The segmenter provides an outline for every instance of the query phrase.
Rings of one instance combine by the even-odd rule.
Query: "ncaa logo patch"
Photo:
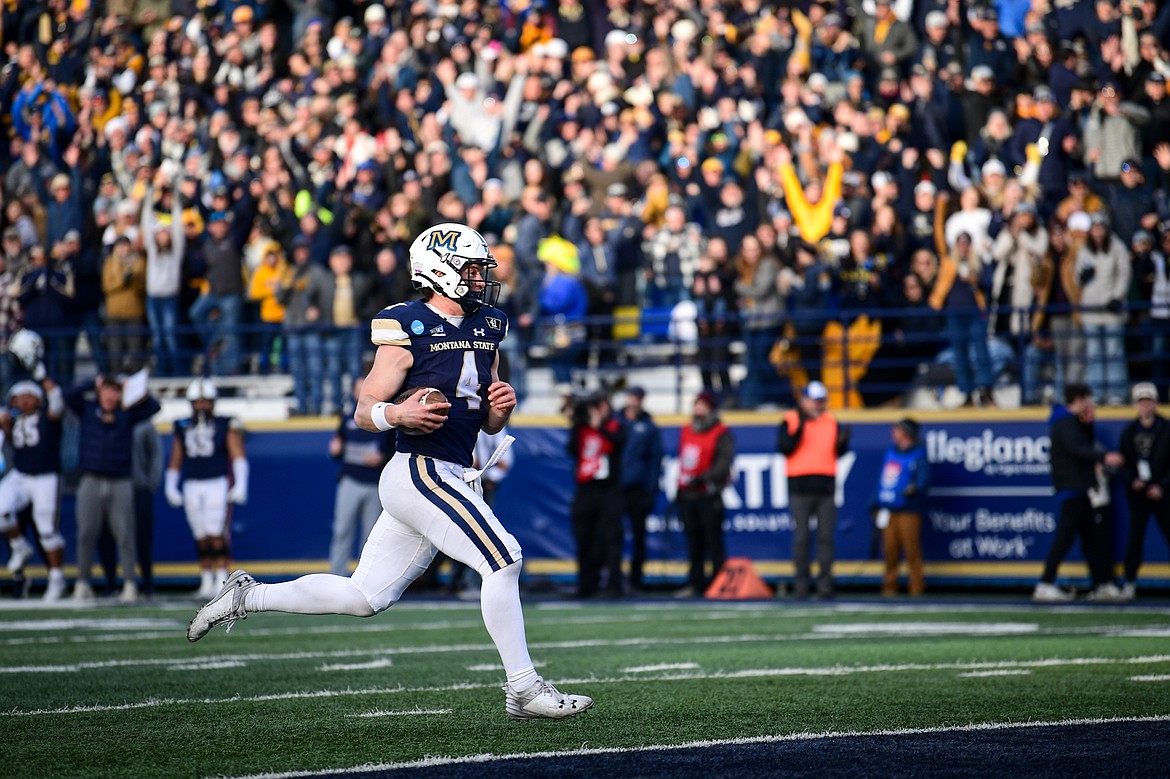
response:
[[[423,323],[419,320],[414,320],[410,326],[412,332],[416,335],[421,335],[424,331],[424,327]]]
[[[484,317],[487,324],[491,329],[498,330],[502,330],[502,322],[499,318],[491,317]]]

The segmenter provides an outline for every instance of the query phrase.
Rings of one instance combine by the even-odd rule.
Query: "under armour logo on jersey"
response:
[[[473,332],[476,337],[486,337],[486,330],[482,328],[473,328]]]
[[[496,330],[502,330],[502,322],[499,318],[491,317],[485,317],[485,320],[489,328]]]
[[[443,251],[453,253],[457,251],[457,244],[459,233],[453,230],[447,231],[431,231],[427,246],[428,250]]]

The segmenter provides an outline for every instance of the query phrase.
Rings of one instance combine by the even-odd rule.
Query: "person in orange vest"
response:
[[[778,438],[778,450],[787,457],[789,508],[795,527],[793,541],[793,560],[795,569],[794,594],[796,598],[807,598],[810,591],[810,571],[809,540],[811,516],[817,517],[818,598],[831,598],[833,593],[831,568],[834,557],[834,533],[838,510],[834,501],[837,460],[848,449],[850,429],[839,425],[835,417],[827,411],[828,390],[822,382],[812,381],[806,387],[798,401],[798,408],[787,412],[780,426]]]
[[[678,449],[679,467],[677,502],[678,515],[687,537],[690,564],[688,584],[676,592],[676,597],[691,597],[703,594],[712,578],[717,575],[726,558],[723,531],[724,509],[721,492],[730,481],[735,449],[733,433],[720,420],[717,413],[718,401],[714,391],[704,389],[694,400],[692,421],[681,429]],[[711,576],[707,576],[704,565],[708,559],[712,565]]]

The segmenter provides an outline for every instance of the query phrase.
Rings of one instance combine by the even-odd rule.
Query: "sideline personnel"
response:
[[[833,596],[832,567],[834,556],[834,534],[837,517],[835,497],[837,459],[848,449],[850,430],[839,425],[836,419],[827,409],[828,391],[823,383],[814,380],[808,384],[799,400],[797,409],[787,412],[779,429],[778,450],[786,456],[789,496],[789,510],[795,525],[792,554],[795,568],[794,595],[798,598],[807,598],[810,590],[810,519],[815,515],[817,519],[818,598],[829,598]]]

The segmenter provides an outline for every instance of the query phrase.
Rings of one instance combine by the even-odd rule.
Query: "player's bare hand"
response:
[[[424,404],[421,400],[427,393],[427,389],[420,389],[415,394],[397,405],[397,425],[409,428],[420,433],[430,433],[440,428],[446,420],[451,404],[447,402],[436,402],[432,401]]]
[[[508,415],[513,411],[517,404],[516,394],[513,387],[506,382],[500,381],[496,381],[491,384],[488,389],[488,400],[489,404],[493,410],[503,415]]]

